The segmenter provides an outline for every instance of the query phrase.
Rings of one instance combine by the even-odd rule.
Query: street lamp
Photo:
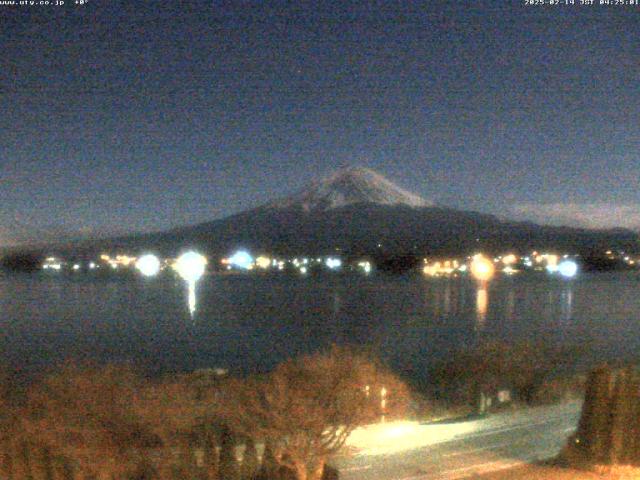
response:
[[[566,278],[572,278],[577,275],[578,267],[575,261],[569,260],[564,260],[558,265],[557,269],[560,274],[561,275]]]
[[[493,277],[495,272],[495,268],[492,262],[481,254],[474,256],[472,262],[470,266],[471,273],[475,279],[481,282],[486,282],[490,281]]]
[[[206,258],[197,252],[189,251],[180,256],[177,260],[174,268],[181,277],[188,283],[194,283],[198,281],[204,273],[207,262]]]
[[[146,254],[139,258],[136,263],[136,267],[141,273],[143,275],[147,277],[151,277],[157,275],[160,269],[160,263],[159,258],[152,254]]]

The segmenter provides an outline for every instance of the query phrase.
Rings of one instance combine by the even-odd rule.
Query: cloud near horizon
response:
[[[633,204],[619,205],[603,203],[578,204],[572,203],[552,203],[548,204],[520,203],[510,207],[511,217],[517,220],[526,220],[542,224],[600,229],[619,228],[625,228],[633,230],[640,230],[640,204]]]

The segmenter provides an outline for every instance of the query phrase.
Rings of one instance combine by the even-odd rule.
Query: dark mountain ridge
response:
[[[350,168],[341,170],[288,197],[221,219],[162,232],[127,236],[97,241],[79,242],[55,249],[82,255],[94,255],[104,250],[134,253],[152,251],[165,255],[174,255],[188,248],[196,248],[212,256],[224,256],[238,248],[245,248],[257,253],[292,255],[318,255],[338,252],[346,256],[470,254],[477,251],[500,252],[511,250],[522,253],[546,249],[587,255],[609,249],[621,249],[636,253],[640,244],[637,233],[625,229],[600,230],[538,225],[533,223],[504,220],[492,215],[438,206],[400,188],[372,170],[363,168]]]
[[[360,203],[311,214],[301,209],[282,209],[259,208],[219,220],[159,233],[111,239],[100,242],[75,246],[83,251],[95,253],[99,250],[137,252],[149,250],[171,256],[188,248],[195,248],[212,255],[224,256],[238,248],[245,248],[257,253],[262,252],[287,255],[319,255],[339,252],[347,256],[410,254],[433,255],[459,255],[482,251],[499,253],[508,250],[524,253],[535,249],[579,253],[585,255],[610,249],[638,250],[638,234],[627,230],[599,231],[566,227],[542,226],[531,223],[501,221],[495,216],[440,207],[426,207],[418,208]]]

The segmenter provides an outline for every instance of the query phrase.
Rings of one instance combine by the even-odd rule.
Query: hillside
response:
[[[137,252],[151,250],[170,255],[186,248],[196,248],[213,255],[225,255],[239,247],[260,251],[285,254],[318,254],[339,252],[346,255],[446,254],[470,253],[480,250],[500,252],[511,249],[524,252],[534,249],[552,249],[586,254],[613,248],[637,251],[639,243],[637,233],[621,229],[601,231],[564,227],[543,226],[525,222],[515,222],[476,212],[462,211],[436,205],[397,186],[372,170],[360,168],[348,168],[313,183],[301,191],[250,210],[218,220],[158,233],[131,236],[76,244],[72,248],[94,253],[102,249]]]

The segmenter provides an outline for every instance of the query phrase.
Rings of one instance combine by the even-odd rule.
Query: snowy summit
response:
[[[300,208],[305,211],[329,210],[353,204],[364,203],[371,203],[385,205],[403,205],[415,208],[429,206],[433,204],[418,196],[401,188],[371,169],[362,167],[350,167],[339,170],[330,176],[315,182],[291,196],[271,203],[268,207],[279,209],[284,208]]]

